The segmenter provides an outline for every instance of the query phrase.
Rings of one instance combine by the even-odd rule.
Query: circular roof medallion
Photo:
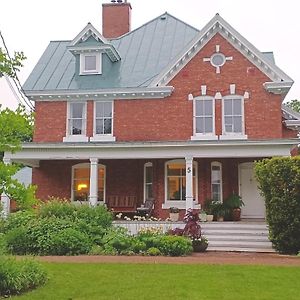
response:
[[[224,65],[226,61],[226,58],[224,54],[222,53],[214,53],[211,57],[210,61],[212,65],[212,66],[216,67],[220,67]]]

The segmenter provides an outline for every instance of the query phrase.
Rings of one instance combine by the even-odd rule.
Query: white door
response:
[[[240,195],[245,205],[242,207],[241,216],[244,218],[265,218],[265,204],[263,199],[259,192],[258,185],[256,179],[254,175],[253,163],[243,163],[239,165],[239,175]]]

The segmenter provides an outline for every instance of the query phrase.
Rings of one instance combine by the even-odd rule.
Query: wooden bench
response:
[[[107,197],[107,203],[108,209],[112,210],[116,213],[123,212],[136,212],[137,198],[136,196],[123,196],[111,195]]]

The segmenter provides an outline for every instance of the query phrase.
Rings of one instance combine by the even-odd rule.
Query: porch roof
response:
[[[169,159],[189,157],[200,158],[248,158],[246,157],[259,158],[277,156],[289,156],[291,147],[299,143],[299,139],[281,139],[279,140],[229,140],[207,141],[180,141],[158,142],[112,142],[64,143],[24,143],[21,150],[16,153],[5,152],[4,160],[9,160],[31,166],[39,166],[39,161],[44,160],[87,160],[91,158],[106,159]]]

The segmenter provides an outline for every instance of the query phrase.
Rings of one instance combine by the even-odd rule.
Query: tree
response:
[[[19,168],[19,166],[14,164],[12,165],[5,165],[3,162],[3,155],[5,151],[14,152],[21,148],[21,143],[25,141],[29,141],[32,139],[33,127],[33,113],[27,113],[24,107],[20,105],[15,112],[7,108],[1,111],[1,104],[0,107],[0,195],[4,193],[16,201],[19,207],[23,208],[27,208],[35,203],[35,187],[31,186],[27,187],[12,178]],[[14,57],[12,58],[0,48],[0,77],[6,75],[14,78],[16,77],[16,73],[22,65],[22,62],[25,58],[24,54],[20,52],[15,53]]]
[[[289,101],[285,104],[289,107],[295,111],[300,113],[300,101],[296,99]]]

